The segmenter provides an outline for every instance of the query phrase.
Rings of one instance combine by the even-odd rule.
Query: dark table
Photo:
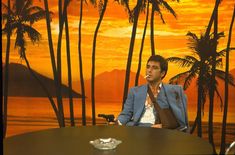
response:
[[[4,139],[3,143],[4,145],[4,155],[109,155],[150,155],[161,154],[159,155],[168,154],[213,154],[212,146],[206,141],[202,139],[189,134],[178,131],[165,129],[158,129],[146,127],[137,127],[115,126],[87,126],[85,127],[69,127],[63,128],[51,129],[14,136]],[[105,151],[96,149],[88,142],[100,138],[109,138],[109,137],[117,139],[122,141],[122,143],[118,145],[116,149],[112,150],[105,150]]]

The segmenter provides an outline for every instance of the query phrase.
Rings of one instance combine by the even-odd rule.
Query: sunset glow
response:
[[[155,15],[155,43],[156,53],[167,57],[175,55],[178,56],[182,56],[191,52],[187,47],[187,39],[186,35],[188,31],[198,34],[204,33],[212,11],[214,6],[214,0],[209,0],[205,1],[199,0],[182,0],[180,3],[170,2],[169,3],[177,14],[177,19],[163,9],[162,10],[166,24],[163,25],[158,15]],[[96,74],[115,69],[125,69],[129,46],[132,28],[132,24],[128,20],[128,15],[124,8],[124,7],[113,1],[109,1],[107,9],[99,31],[97,40],[96,63]],[[32,45],[32,42],[27,42],[27,46],[26,53],[31,64],[34,69],[47,76],[52,77],[49,50],[47,40],[46,22],[43,20],[33,26],[42,34],[42,39],[39,44]],[[98,19],[98,7],[94,8],[90,3],[84,4],[82,33],[82,46],[83,62],[86,67],[84,71],[84,75],[86,79],[90,79],[91,67],[91,60],[92,44],[94,32]],[[77,45],[78,37],[79,8],[80,2],[73,0],[68,7],[70,37],[71,45],[71,50],[73,70],[73,80],[77,81],[79,80],[78,59],[78,49]],[[219,45],[219,49],[224,49],[226,46],[229,27],[232,14],[233,0],[222,1],[222,3],[219,8],[219,31],[224,31],[226,37],[222,39]],[[132,65],[132,71],[135,71],[137,67],[139,50],[145,21],[146,12],[141,14],[138,24],[135,47]],[[59,30],[58,23],[57,1],[49,1],[50,10],[54,13],[51,25],[53,36],[54,49],[56,52],[57,46],[57,39]],[[149,23],[145,39],[145,43],[143,57],[142,70],[141,72],[144,76],[145,68],[145,63],[150,54],[150,23]],[[14,40],[12,40],[11,53],[11,62],[19,62],[19,56],[13,45]],[[66,63],[65,36],[62,42],[63,43],[62,50],[63,70],[66,71]],[[235,68],[235,52],[231,52],[230,61],[230,69]],[[169,64],[171,67],[167,78],[176,73],[175,71],[177,66]],[[3,44],[3,63],[5,60],[5,52],[6,44],[5,37],[2,38]],[[43,2],[35,1],[34,4],[44,8]],[[231,46],[235,46],[235,35],[233,32]],[[135,5],[135,1],[131,1],[131,5]],[[6,4],[6,0],[2,1]],[[64,80],[66,80],[66,76],[64,76]]]

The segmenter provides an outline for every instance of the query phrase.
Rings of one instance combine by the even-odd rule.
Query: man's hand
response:
[[[150,127],[157,128],[162,128],[162,124],[155,124]]]
[[[120,121],[116,119],[114,121],[110,122],[108,122],[108,125],[122,125]]]
[[[108,125],[118,125],[117,122],[108,122]]]

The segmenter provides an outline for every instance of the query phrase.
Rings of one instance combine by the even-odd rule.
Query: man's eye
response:
[[[152,67],[156,70],[159,70],[161,68],[154,66],[156,67]]]

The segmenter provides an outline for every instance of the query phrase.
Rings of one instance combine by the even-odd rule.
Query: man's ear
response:
[[[162,71],[161,74],[161,79],[165,76],[166,72],[167,71]]]

